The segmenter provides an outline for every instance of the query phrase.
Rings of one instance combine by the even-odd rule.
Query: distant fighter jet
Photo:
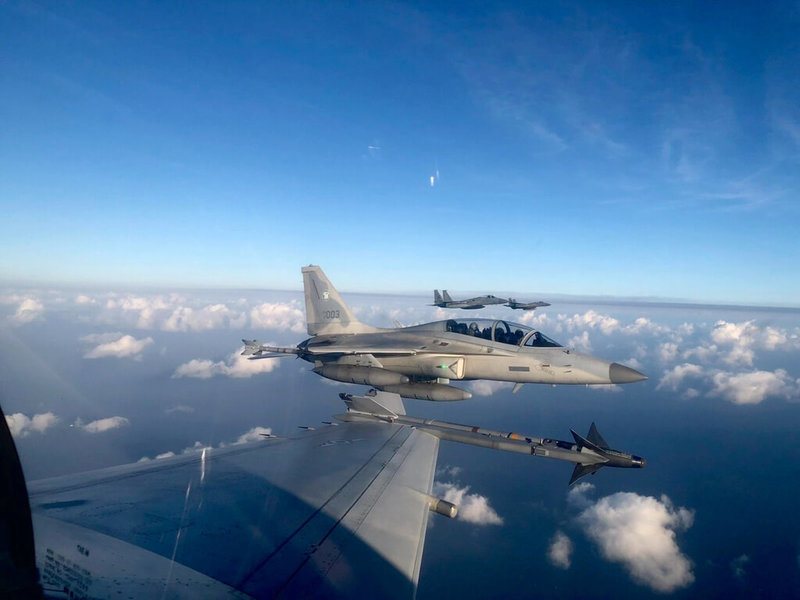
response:
[[[245,340],[244,355],[255,359],[294,355],[314,364],[314,372],[332,380],[367,385],[408,398],[441,401],[463,400],[472,397],[468,391],[449,385],[450,380],[472,380],[481,379],[514,382],[517,390],[524,383],[574,384],[598,384],[629,383],[643,380],[647,377],[632,368],[567,349],[538,331],[524,325],[489,319],[452,319],[407,327],[380,329],[359,322],[319,266],[303,267],[307,328],[311,337],[294,347],[284,348],[264,345],[256,340]]]
[[[531,310],[535,310],[536,308],[550,306],[550,303],[546,302],[540,301],[525,303],[519,302],[514,299],[510,298],[507,303],[506,306],[513,309]]]
[[[447,290],[443,290],[441,295],[438,290],[434,290],[434,304],[431,305],[443,308],[480,309],[488,305],[505,304],[508,300],[503,298],[499,298],[492,295],[481,296],[464,300],[453,300],[449,295]]]

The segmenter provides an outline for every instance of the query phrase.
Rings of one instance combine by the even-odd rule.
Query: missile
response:
[[[472,397],[471,393],[459,388],[445,384],[433,383],[416,382],[410,383],[377,386],[383,391],[397,394],[403,397],[434,401],[459,401],[468,399]]]
[[[377,367],[370,367],[350,365],[324,364],[313,369],[314,372],[319,374],[324,377],[338,381],[368,385],[379,387],[408,383],[409,378],[405,375]]]
[[[585,438],[571,430],[574,442],[537,437],[429,419],[424,419],[405,415],[400,399],[393,400],[385,391],[375,393],[367,397],[356,397],[349,394],[339,394],[348,407],[348,413],[335,417],[344,421],[378,421],[411,426],[429,433],[441,439],[499,450],[549,458],[576,463],[569,485],[587,475],[593,474],[603,467],[628,468],[642,468],[646,466],[646,460],[639,456],[612,449],[599,433],[593,422]]]

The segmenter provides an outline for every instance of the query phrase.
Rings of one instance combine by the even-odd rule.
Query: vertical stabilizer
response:
[[[443,301],[442,297],[439,291],[440,290],[435,289],[434,292],[434,304],[437,305],[442,303]]]
[[[379,330],[358,321],[319,266],[310,265],[302,268],[305,298],[307,330],[310,335],[349,333],[367,333]]]
[[[443,297],[445,302],[451,302],[453,301],[449,294],[447,290],[443,290],[442,293]]]

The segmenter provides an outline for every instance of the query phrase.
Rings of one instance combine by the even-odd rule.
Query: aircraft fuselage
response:
[[[487,379],[518,383],[595,384],[625,383],[645,379],[642,375],[626,367],[563,347],[526,327],[503,321],[494,321],[492,330],[485,333],[489,339],[479,336],[488,329],[477,326],[490,323],[484,320],[474,320],[473,334],[447,330],[447,324],[456,320],[450,320],[391,330],[359,334],[320,335],[304,341],[299,347],[305,360],[325,366],[333,364],[382,369],[417,379],[432,378],[463,380]],[[507,334],[509,341],[502,341]]]

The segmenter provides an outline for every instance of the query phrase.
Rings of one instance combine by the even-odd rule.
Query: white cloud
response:
[[[230,443],[222,442],[216,448],[221,448],[245,444],[250,442],[262,440],[271,435],[272,429],[267,427],[256,426],[239,436],[235,441]],[[178,454],[172,451],[163,452],[157,455],[152,459],[148,457],[141,457],[138,462],[145,462],[173,457],[177,455],[186,455],[199,453],[205,450],[214,450],[213,446],[195,440],[194,444],[185,448]]]
[[[682,355],[683,359],[687,360],[693,358],[701,362],[709,362],[718,356],[719,352],[718,346],[714,344],[704,346],[700,346],[684,351]]]
[[[527,311],[515,318],[515,321],[522,324],[526,324],[536,329],[546,328],[552,320],[544,313],[537,310],[533,311]]]
[[[503,525],[503,520],[489,504],[488,499],[483,495],[469,493],[469,486],[459,487],[452,483],[434,482],[433,493],[447,501],[455,504],[458,508],[457,518],[478,525]]]
[[[698,365],[689,363],[685,363],[681,365],[677,365],[670,370],[665,372],[656,388],[657,389],[662,389],[664,388],[676,391],[678,387],[685,378],[690,377],[698,378],[703,376],[703,369]]]
[[[173,374],[171,378],[179,378],[183,377],[205,379],[220,375],[236,378],[248,378],[258,374],[271,372],[279,366],[280,358],[250,360],[248,357],[240,355],[243,348],[238,351],[234,352],[224,361],[213,361],[205,359],[193,359],[186,363],[179,365]]]
[[[75,302],[78,304],[95,304],[96,302],[97,301],[87,295],[81,294],[75,298]]]
[[[586,387],[592,390],[605,392],[610,393],[621,393],[625,390],[621,385],[615,384],[593,384]]]
[[[730,347],[730,353],[723,359],[728,363],[734,365],[740,364],[752,366],[755,358],[755,349],[764,349],[772,351],[783,348],[798,348],[800,344],[797,336],[789,333],[785,330],[770,326],[760,327],[752,320],[736,323],[721,320],[716,322],[710,336],[717,345]]]
[[[196,309],[186,306],[177,306],[161,325],[162,330],[175,332],[198,331],[227,328],[241,328],[245,326],[247,319],[246,313],[239,312],[232,310],[223,304],[215,304]]]
[[[788,398],[798,394],[797,383],[790,378],[785,370],[779,369],[775,371],[756,371],[735,374],[723,371],[716,372],[712,378],[713,388],[710,394],[722,397],[736,404],[757,404],[771,396],[780,396]]]
[[[674,361],[677,357],[679,353],[678,345],[671,342],[668,342],[660,344],[658,352],[659,359],[663,362],[670,362]]]
[[[674,508],[669,498],[663,494],[660,499],[628,492],[619,492],[600,499],[583,510],[577,518],[589,538],[598,544],[601,553],[606,559],[623,564],[634,580],[659,592],[670,592],[689,585],[694,581],[691,562],[680,550],[676,542],[676,532],[688,529],[693,524],[693,512],[683,507]]]
[[[734,576],[740,579],[746,575],[745,565],[751,560],[747,554],[743,554],[736,558],[731,561],[730,566]]]
[[[559,317],[565,324],[570,331],[587,327],[591,329],[598,329],[603,333],[607,335],[612,333],[620,329],[620,321],[615,318],[608,315],[600,314],[593,310],[590,310],[582,315],[576,314],[569,318],[559,314]]]
[[[584,509],[591,505],[592,503],[588,496],[594,490],[595,486],[588,482],[581,482],[571,487],[567,493],[567,502],[572,506],[579,509]]]
[[[29,323],[40,318],[44,310],[44,305],[37,298],[27,297],[21,300],[14,314],[8,317],[11,322],[18,325]]]
[[[153,339],[149,337],[141,339],[137,339],[130,335],[118,334],[98,334],[85,336],[80,340],[90,343],[100,343],[84,355],[84,358],[93,359],[111,357],[121,358],[130,357],[138,360],[142,351],[149,345],[153,343]]]
[[[119,416],[115,416],[93,421],[85,424],[79,419],[73,425],[90,434],[100,433],[126,426],[130,423],[127,418]]]
[[[196,412],[193,407],[185,405],[177,405],[172,407],[165,409],[165,414],[182,413],[188,414]]]
[[[713,341],[719,344],[729,344],[746,343],[748,344],[753,342],[758,331],[758,327],[754,325],[752,320],[740,323],[731,323],[721,320],[716,323],[710,335]]]
[[[112,298],[107,300],[105,308],[110,314],[106,314],[106,319],[112,322],[121,322],[125,324],[130,324],[140,329],[156,329],[159,320],[163,319],[164,312],[170,310],[174,298],[169,298],[160,295],[151,297],[137,296],[127,296],[120,298]]]
[[[548,560],[555,566],[562,569],[568,569],[571,565],[571,556],[573,549],[573,544],[569,537],[561,531],[557,531],[553,538],[551,539],[547,554]]]
[[[575,349],[581,350],[588,353],[592,352],[592,346],[589,337],[588,331],[584,330],[580,336],[575,336],[567,342],[567,346],[577,348]]]
[[[513,383],[497,381],[487,380],[477,380],[469,383],[469,388],[472,393],[477,396],[490,396],[499,391],[513,388]]]
[[[463,471],[462,467],[445,465],[436,469],[436,477],[442,477],[446,476],[454,478],[457,478]]]
[[[624,327],[624,331],[626,334],[635,335],[645,333],[657,334],[669,332],[669,328],[654,322],[648,318],[644,317],[638,317],[633,324]]]
[[[291,303],[263,303],[253,308],[250,312],[250,323],[252,328],[286,330],[290,330],[299,333],[306,332],[305,317],[303,311],[299,310],[294,302]]]
[[[622,364],[630,367],[637,370],[642,370],[643,366],[640,360],[635,357],[631,357],[623,361]]]
[[[305,331],[305,318],[296,301],[288,302],[262,303],[248,310],[247,300],[241,299],[227,303],[201,304],[176,294],[149,296],[130,295],[108,299],[99,318],[102,322],[118,324],[139,329],[155,329],[172,332],[205,331],[215,329],[240,329],[245,328],[289,330],[301,333]]]
[[[251,429],[237,438],[237,440],[231,445],[240,445],[255,441],[261,440],[265,437],[271,436],[272,432],[271,428],[258,426]]]
[[[59,419],[55,414],[51,412],[36,414],[31,418],[22,413],[16,413],[5,416],[7,424],[13,437],[23,438],[33,432],[43,433],[48,429],[58,423]]]

